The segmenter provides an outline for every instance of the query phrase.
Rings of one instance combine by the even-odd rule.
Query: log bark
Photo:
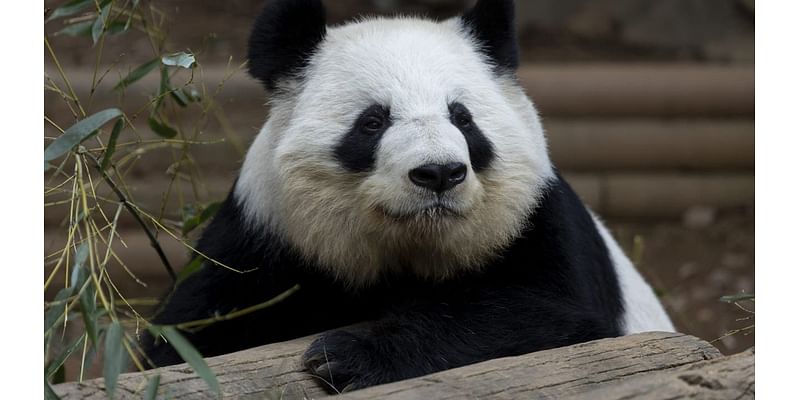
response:
[[[311,342],[314,337],[307,337],[269,345],[221,356],[208,358],[205,361],[216,375],[221,387],[224,398],[239,399],[265,399],[272,398],[295,399],[323,397],[326,393],[323,388],[309,375],[304,371],[299,361],[302,354]],[[119,376],[114,399],[141,399],[149,379],[156,374],[161,375],[157,399],[212,399],[216,398],[207,385],[187,364],[180,364],[142,373],[129,373]],[[107,399],[104,381],[100,378],[77,383],[66,383],[54,386],[55,391],[61,399],[87,399],[96,400]]]
[[[720,357],[720,353],[708,343],[688,335],[654,332],[611,339],[607,339],[519,356],[493,360],[474,365],[442,372],[411,380],[370,388],[344,395],[343,399],[388,399],[395,400],[418,399],[560,399],[566,396],[585,399],[605,399],[592,395],[593,391],[616,385],[632,377],[644,376],[662,371],[669,371],[695,363]]]
[[[708,343],[684,334],[654,332],[591,342],[514,357],[492,360],[415,379],[376,387],[346,394],[344,398],[362,399],[381,398],[400,399],[473,398],[560,398],[618,387],[626,393],[638,393],[639,388],[652,388],[649,392],[658,393],[660,382],[679,387],[681,382],[695,382],[694,387],[704,389],[707,385],[728,388],[727,371],[737,370],[741,377],[752,376],[752,368],[748,366],[746,357],[739,357],[735,363],[726,363],[717,350]],[[278,398],[287,399],[316,398],[325,396],[323,383],[314,379],[303,371],[299,359],[312,337],[264,346],[236,353],[207,359],[208,364],[217,375],[225,398],[248,399]],[[186,364],[143,373],[131,373],[120,376],[115,399],[141,398],[149,378],[158,373],[162,376],[158,398],[185,399],[208,399],[214,397],[205,383]],[[53,388],[62,399],[106,399],[102,378],[79,383],[75,382],[57,385]],[[635,378],[642,381],[636,385],[621,385]],[[700,363],[709,360],[720,361]]]

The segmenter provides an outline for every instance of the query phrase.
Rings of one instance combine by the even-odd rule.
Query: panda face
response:
[[[428,279],[443,279],[461,271],[479,268],[517,236],[552,173],[542,129],[533,106],[509,74],[498,73],[458,18],[439,23],[414,18],[378,18],[330,29],[300,74],[276,82],[270,117],[248,153],[236,189],[237,197],[254,224],[275,231],[302,255],[352,286],[366,285],[388,273],[412,273]]]

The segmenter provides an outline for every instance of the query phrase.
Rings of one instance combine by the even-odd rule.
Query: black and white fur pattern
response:
[[[153,322],[166,325],[209,317],[263,302],[298,283],[301,289],[286,300],[262,311],[186,334],[206,357],[366,321],[358,329],[337,330],[319,337],[303,357],[309,370],[342,391],[408,378],[484,360],[641,331],[674,329],[658,300],[602,224],[586,208],[550,163],[545,136],[535,108],[514,78],[518,57],[513,28],[513,1],[482,0],[463,16],[440,22],[414,18],[369,18],[333,28],[325,27],[324,10],[319,0],[272,0],[257,21],[250,42],[250,71],[271,92],[271,115],[251,146],[232,192],[197,244],[202,253],[230,267],[254,272],[236,273],[209,262],[174,290]],[[408,171],[428,164],[467,166],[460,183],[447,190],[437,191],[415,184]],[[155,365],[181,361],[168,345],[155,344],[151,337],[144,342]]]

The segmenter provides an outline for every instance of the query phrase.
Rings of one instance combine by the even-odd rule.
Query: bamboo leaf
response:
[[[203,210],[203,211],[200,216],[200,221],[201,223],[207,220],[215,215],[218,211],[221,206],[221,202],[214,202],[210,204]]]
[[[181,90],[177,89],[173,89],[170,93],[172,97],[178,105],[182,107],[186,107],[192,100]]]
[[[90,338],[93,346],[97,346],[99,334],[97,323],[99,316],[103,314],[105,310],[98,310],[95,300],[95,288],[93,285],[89,284],[79,297],[79,303],[86,331]]]
[[[185,236],[187,234],[207,220],[215,215],[219,209],[222,204],[218,202],[209,204],[199,215],[193,215],[185,220],[182,227],[182,232]]]
[[[44,383],[45,389],[45,400],[60,400],[59,396],[55,393],[50,384],[46,379]]]
[[[195,57],[192,53],[180,52],[162,56],[161,60],[164,65],[171,66],[176,66],[188,69],[193,68],[196,63]]]
[[[139,66],[133,70],[112,89],[116,90],[127,87],[139,80],[145,76],[150,72],[157,66],[159,65],[159,59],[155,58]]]
[[[92,26],[92,36],[93,44],[96,44],[103,32],[106,26],[106,24],[110,10],[110,4],[106,4],[101,10],[97,18],[94,22]]]
[[[94,24],[94,21],[83,21],[74,24],[68,25],[62,29],[54,33],[54,36],[65,35],[74,37],[83,36],[90,36],[92,33],[92,28]]]
[[[118,321],[113,321],[109,326],[105,336],[104,369],[104,378],[107,397],[112,400],[116,387],[118,377],[125,366],[126,360],[126,353],[123,344],[123,330]]]
[[[177,135],[177,131],[173,128],[166,124],[159,121],[153,117],[148,118],[148,124],[152,131],[158,135],[165,138],[170,139],[168,138],[173,138]]]
[[[167,68],[162,66],[160,69],[161,75],[159,90],[156,100],[153,106],[153,113],[157,112],[163,103],[164,100],[171,89],[170,84],[169,74]]]
[[[65,349],[57,358],[50,362],[45,372],[45,378],[50,379],[53,374],[63,365],[67,358],[77,350],[83,343],[87,335],[81,335],[80,337],[68,346]]]
[[[177,284],[183,281],[198,271],[199,271],[202,266],[205,259],[202,255],[198,255],[193,258],[191,262],[190,262],[183,268],[179,274],[177,280]]]
[[[152,325],[148,328],[155,337],[162,336],[165,338],[181,357],[185,361],[191,366],[194,370],[208,385],[218,396],[221,396],[221,390],[217,379],[213,372],[212,372],[199,352],[172,326],[160,326]]]
[[[160,373],[150,378],[144,393],[143,400],[155,400],[158,391],[158,387],[160,383]]]
[[[101,169],[103,170],[107,169],[110,164],[113,155],[115,151],[115,147],[120,133],[124,125],[124,119],[119,119],[115,124],[113,128],[107,144],[101,164]]]
[[[86,9],[89,5],[94,4],[94,0],[72,0],[55,9],[52,13],[48,18],[46,22],[50,21],[57,18],[73,15],[78,13]]]
[[[61,289],[57,294],[51,307],[45,314],[45,321],[44,328],[45,332],[49,331],[60,319],[60,318],[65,312],[64,304],[66,299],[72,295],[73,289],[74,288],[70,287]]]
[[[66,130],[65,132],[50,144],[45,150],[44,157],[45,161],[51,161],[70,151],[76,146],[96,132],[104,124],[122,115],[122,112],[116,108],[111,108],[96,113],[80,121]]]
[[[747,300],[754,300],[755,298],[755,294],[741,293],[739,294],[720,297],[720,301],[730,303]]]

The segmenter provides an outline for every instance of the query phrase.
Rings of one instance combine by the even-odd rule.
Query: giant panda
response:
[[[600,221],[586,207],[550,161],[544,130],[535,108],[515,77],[519,56],[514,30],[514,3],[509,0],[481,0],[461,16],[439,22],[414,17],[364,18],[336,27],[326,27],[324,7],[319,0],[271,0],[257,19],[249,41],[249,71],[269,92],[269,116],[248,151],[231,192],[199,240],[196,249],[210,260],[172,290],[152,323],[175,324],[223,315],[268,301],[298,284],[300,288],[283,300],[259,311],[183,333],[205,357],[326,331],[306,351],[302,360],[310,373],[324,378],[338,390],[351,390],[404,379],[491,359],[649,330],[673,331],[673,325],[652,291]],[[182,361],[170,346],[149,336],[144,343],[149,360],[157,367]]]

